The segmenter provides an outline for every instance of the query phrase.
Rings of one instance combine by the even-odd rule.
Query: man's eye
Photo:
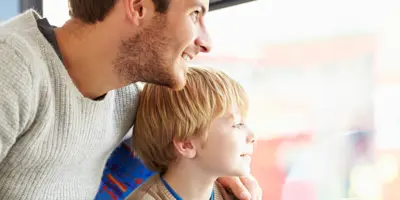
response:
[[[193,21],[193,22],[197,22],[200,14],[200,11],[197,10],[191,13],[191,17]]]

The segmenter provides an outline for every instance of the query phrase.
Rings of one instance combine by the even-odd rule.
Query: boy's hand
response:
[[[233,193],[238,199],[243,200],[262,200],[262,190],[258,184],[254,177],[241,177],[243,178],[235,177],[222,177],[217,180],[217,181],[228,190],[232,191]]]

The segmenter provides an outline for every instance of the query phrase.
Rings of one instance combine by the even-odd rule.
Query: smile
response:
[[[192,59],[188,54],[184,53],[183,53],[181,57],[186,61],[188,62],[192,60]]]
[[[249,154],[245,153],[247,154],[242,154],[239,156],[244,157],[251,157],[251,154]]]

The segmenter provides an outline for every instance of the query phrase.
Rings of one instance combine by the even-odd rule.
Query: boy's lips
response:
[[[252,153],[244,153],[239,156],[243,157],[246,157],[247,156],[251,157]]]

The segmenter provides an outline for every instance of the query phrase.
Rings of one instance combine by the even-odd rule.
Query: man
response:
[[[0,92],[2,96],[0,102],[0,199],[54,200],[59,199],[90,200],[96,197],[104,166],[113,149],[119,145],[133,124],[137,102],[138,88],[136,82],[147,82],[167,86],[174,89],[181,89],[185,84],[186,62],[192,59],[200,52],[210,52],[210,42],[204,23],[204,17],[209,4],[207,0],[70,0],[72,19],[60,28],[53,28],[34,11],[30,10],[0,25]],[[239,197],[241,193],[249,191],[252,195],[252,199],[261,199],[261,192],[253,178],[221,178],[220,182]]]

